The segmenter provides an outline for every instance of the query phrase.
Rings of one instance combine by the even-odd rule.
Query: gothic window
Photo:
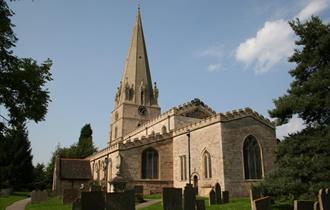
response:
[[[180,155],[180,169],[181,181],[187,180],[187,168],[186,159],[186,155],[182,155],[181,157]]]
[[[167,130],[166,126],[162,126],[162,134],[164,134],[168,131]]]
[[[260,148],[258,143],[255,137],[250,135],[245,139],[243,147],[244,165],[245,180],[246,179],[261,179],[262,177],[262,170],[261,157]]]
[[[141,104],[142,105],[146,104],[145,103],[145,100],[144,91],[141,91],[140,97],[142,98],[140,98]]]
[[[158,153],[155,149],[151,148],[149,148],[142,152],[142,179],[158,179],[158,165],[159,157]]]
[[[117,121],[119,116],[117,111],[115,114],[115,120]]]
[[[100,181],[100,162],[99,160],[96,166],[96,171],[97,169],[96,173],[97,171],[97,180]]]
[[[115,140],[116,139],[118,134],[118,130],[116,126],[115,128],[114,135]]]
[[[210,152],[205,151],[203,155],[204,175],[205,178],[212,178],[212,170],[211,161],[211,157],[209,153]]]

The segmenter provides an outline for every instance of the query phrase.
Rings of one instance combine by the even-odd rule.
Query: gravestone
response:
[[[95,185],[93,185],[90,187],[90,191],[101,191],[102,190],[101,186]]]
[[[224,204],[229,203],[229,191],[222,191],[222,203]]]
[[[180,188],[163,188],[162,198],[163,200],[163,210],[182,210],[182,189]]]
[[[81,210],[81,200],[82,199],[78,198],[74,200],[72,204],[72,210]]]
[[[314,201],[306,201],[294,200],[294,210],[312,210],[314,205]]]
[[[214,190],[212,188],[209,194],[209,205],[215,205],[216,203],[216,194]]]
[[[0,191],[0,197],[7,197],[12,194],[12,188],[1,188]]]
[[[91,192],[82,192],[81,195],[81,209],[84,210],[104,210],[105,206],[105,197],[104,192],[100,191],[95,191]]]
[[[80,196],[80,193],[78,189],[64,189],[63,194],[63,203],[66,204],[71,203],[75,200]]]
[[[222,203],[221,196],[221,187],[219,183],[216,183],[215,187],[216,201],[217,204],[221,204]]]
[[[196,210],[205,210],[205,204],[204,200],[196,200]]]
[[[313,210],[320,210],[319,202],[317,201],[316,201],[313,206]]]
[[[319,191],[319,195],[318,195],[320,210],[330,210],[330,191],[327,187],[327,189],[320,189]]]
[[[269,196],[265,197],[259,198],[253,201],[252,210],[271,210],[271,198],[272,197]]]
[[[48,192],[45,190],[42,191],[38,190],[33,190],[31,193],[31,203],[33,204],[43,202],[48,200]]]
[[[186,184],[184,191],[184,210],[195,210],[195,205],[196,201],[195,190],[192,185],[193,184]]]
[[[253,200],[255,200],[262,197],[262,193],[261,192],[258,188],[251,186],[250,191],[250,197],[251,207],[253,204]]]
[[[135,197],[136,201],[140,203],[143,202],[144,202],[143,193],[143,185],[136,185],[135,187],[134,185]]]
[[[135,210],[135,195],[134,190],[126,190],[128,191],[121,192],[107,193],[106,198],[106,210]]]

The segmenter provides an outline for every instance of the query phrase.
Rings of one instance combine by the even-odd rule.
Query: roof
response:
[[[61,158],[60,161],[60,175],[61,179],[92,179],[92,176],[90,164],[89,160],[83,159],[71,159]]]

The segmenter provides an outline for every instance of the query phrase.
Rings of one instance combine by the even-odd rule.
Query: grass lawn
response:
[[[208,202],[207,198],[197,198],[205,200],[205,202],[206,210],[251,210],[250,201],[250,199],[248,198],[234,198],[230,200],[230,203],[221,205],[214,205],[210,206],[208,203]],[[273,205],[272,208],[274,210],[291,210],[294,208],[286,202],[281,202]],[[160,204],[156,204],[142,209],[140,210],[163,210],[161,202]]]
[[[58,197],[51,197],[48,201],[36,204],[33,204],[29,203],[26,208],[26,210],[47,210],[71,210],[71,204],[67,205],[62,204],[62,200]]]
[[[5,210],[6,207],[10,205],[16,201],[24,199],[28,197],[29,195],[28,193],[22,192],[17,192],[7,197],[0,197],[0,210]]]

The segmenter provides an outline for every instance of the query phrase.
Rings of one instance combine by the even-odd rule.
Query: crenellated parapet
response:
[[[174,131],[174,135],[179,135],[183,133],[185,133],[189,130],[193,130],[213,124],[219,122],[227,122],[244,118],[249,117],[251,117],[266,125],[267,126],[272,127],[270,128],[275,129],[275,123],[271,122],[270,120],[266,118],[262,115],[252,110],[252,109],[248,107],[246,108],[233,110],[228,112],[215,114],[207,118],[201,120],[197,122],[193,123],[181,128]]]
[[[171,133],[165,133],[163,134],[157,133],[153,135],[145,136],[143,136],[139,138],[129,139],[124,141],[118,144],[120,145],[119,148],[121,150],[129,149],[130,148],[153,143],[160,141],[166,140],[172,138],[173,133],[169,132]]]

